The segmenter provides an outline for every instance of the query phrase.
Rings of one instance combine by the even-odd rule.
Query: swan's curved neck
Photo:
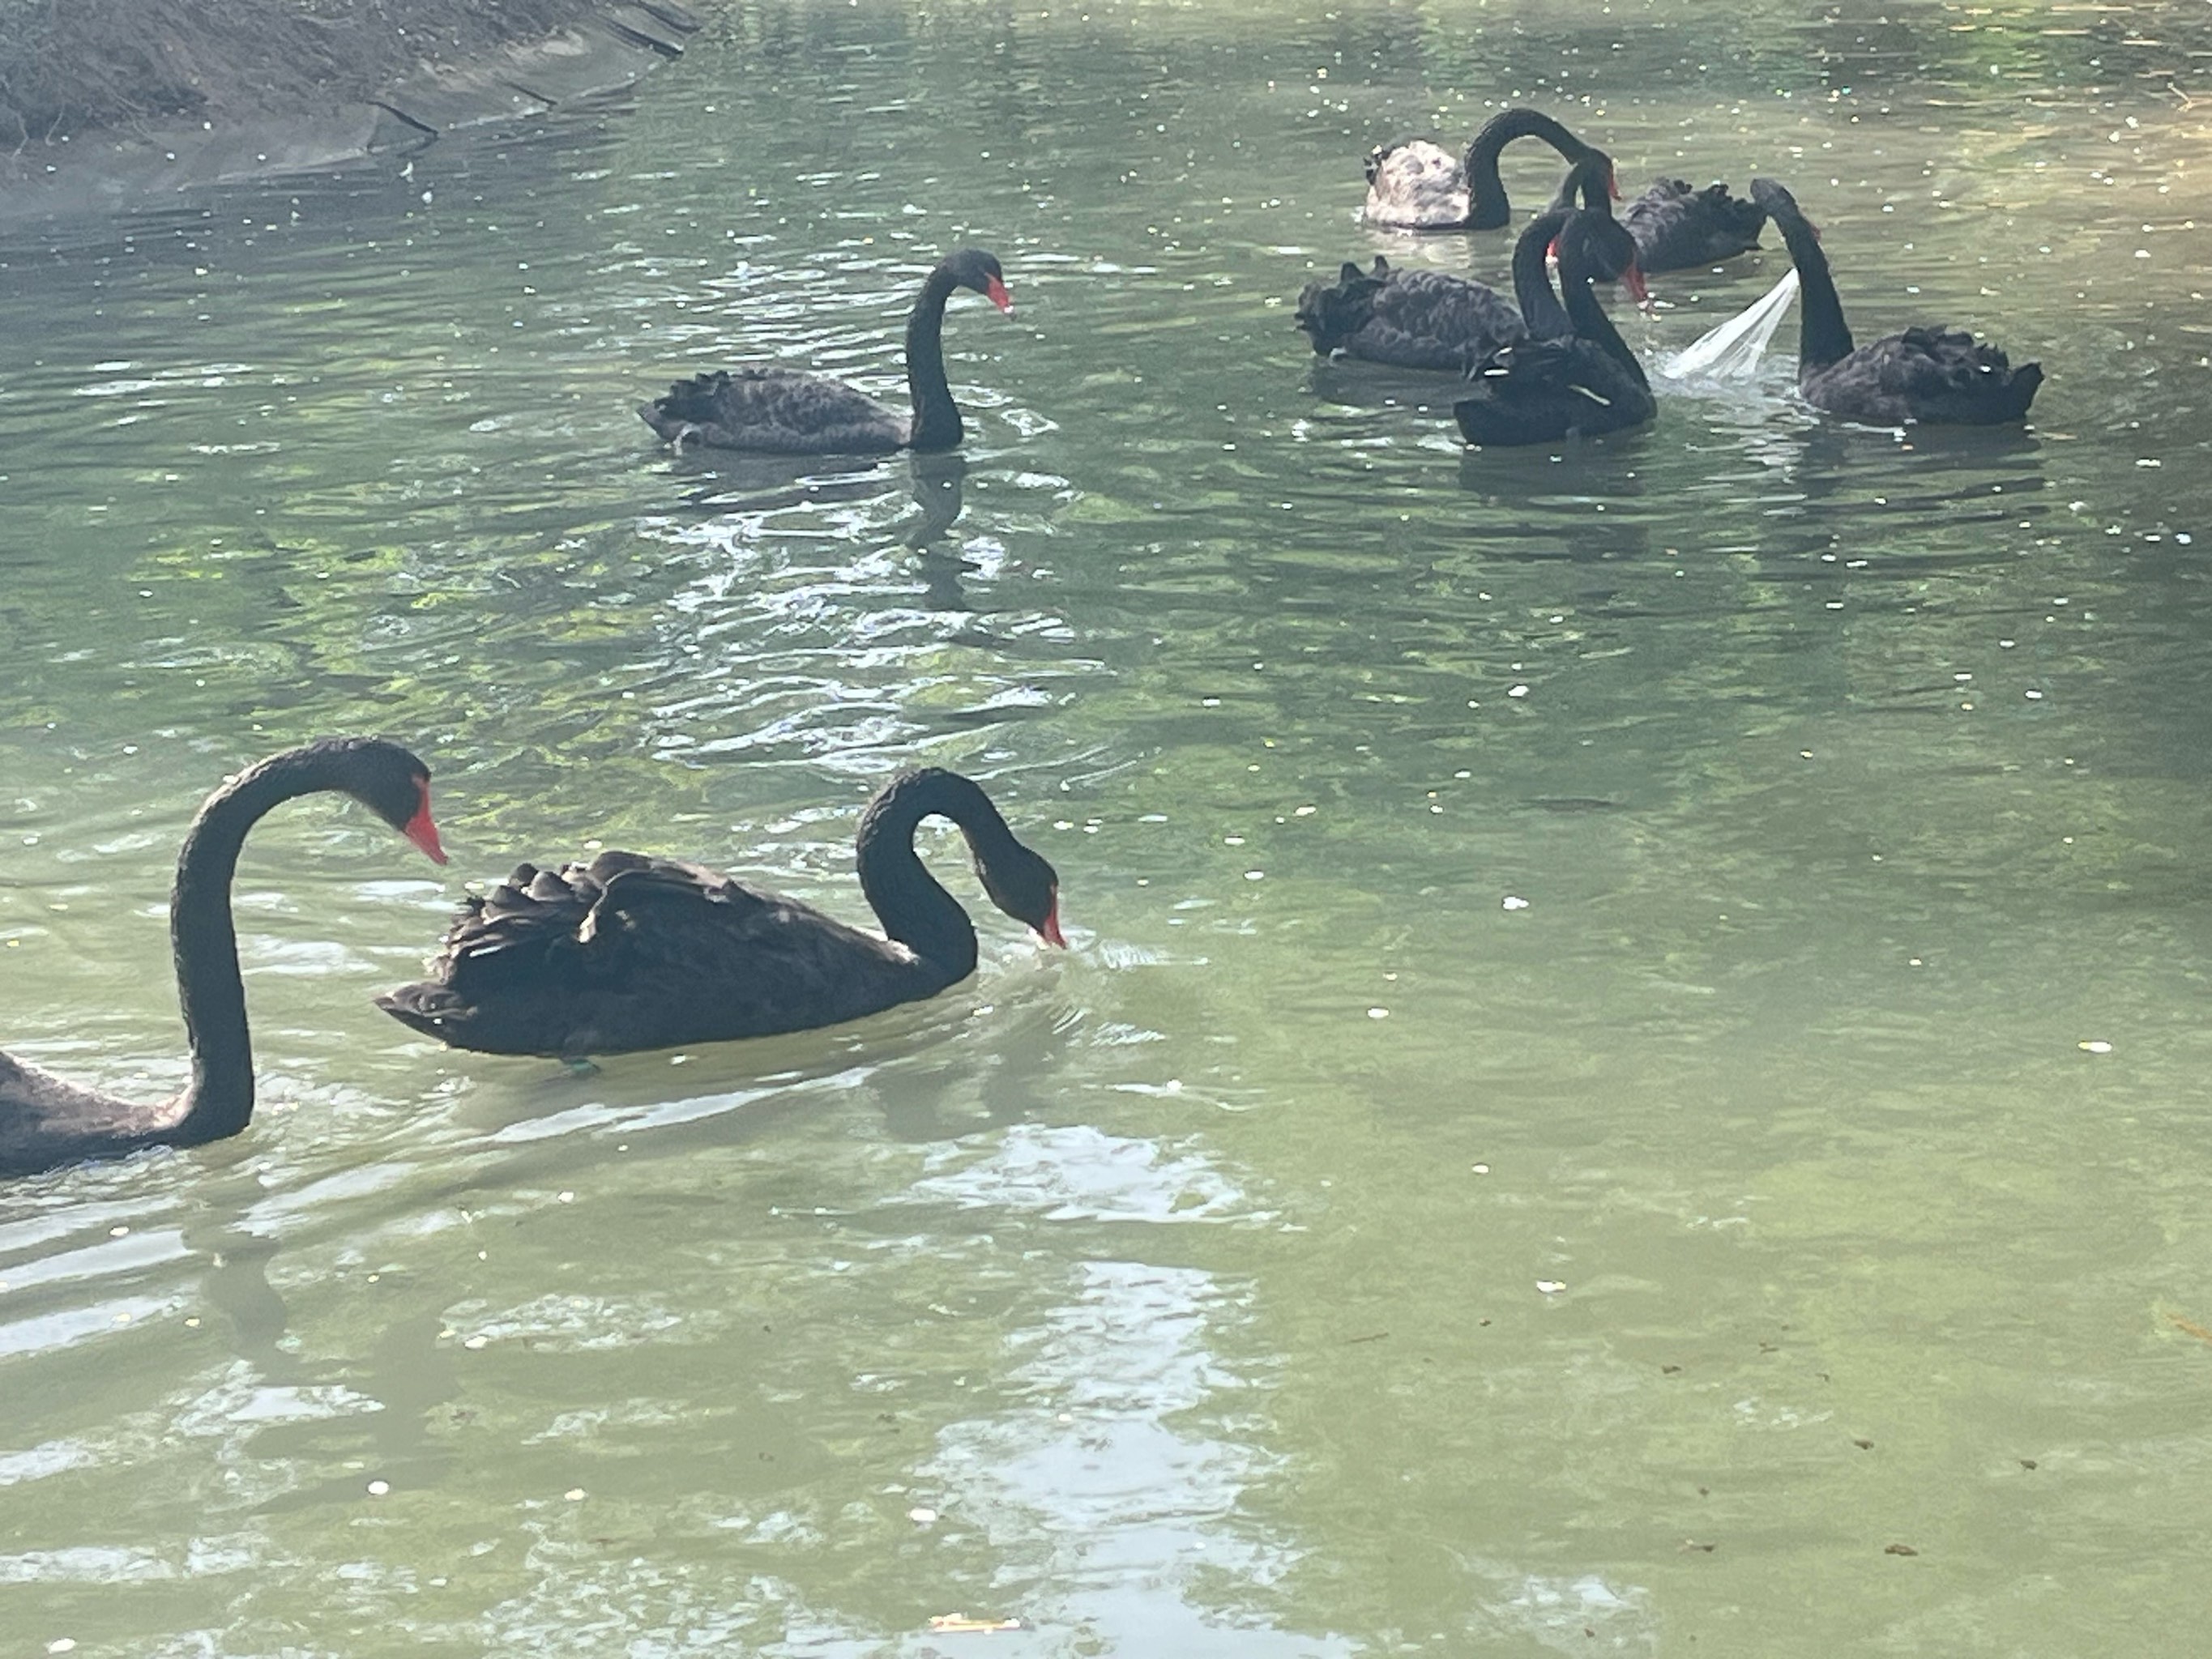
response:
[[[945,307],[957,283],[951,273],[941,265],[931,271],[911,313],[906,333],[906,359],[914,421],[908,447],[917,451],[945,450],[957,447],[963,434],[962,418],[951,392],[943,362],[941,335]]]
[[[1510,222],[1510,205],[1499,173],[1499,155],[1506,144],[1528,136],[1542,139],[1571,162],[1581,159],[1589,149],[1559,122],[1537,110],[1515,107],[1493,118],[1479,131],[1468,147],[1463,163],[1470,192],[1469,226],[1477,229],[1498,228]]]
[[[1831,276],[1829,265],[1811,223],[1798,215],[1771,216],[1783,234],[1799,277],[1801,317],[1799,369],[1801,377],[1825,368],[1851,354],[1855,344]]]
[[[1576,337],[1599,346],[1632,376],[1638,385],[1648,388],[1648,383],[1640,362],[1616,329],[1593,292],[1594,274],[1580,243],[1571,242],[1562,246],[1559,275],[1565,310]]]
[[[1537,338],[1558,338],[1574,331],[1570,317],[1552,289],[1547,263],[1551,245],[1571,216],[1569,207],[1556,205],[1531,222],[1516,240],[1512,260],[1512,276],[1516,297],[1530,337]]]
[[[859,873],[865,895],[889,937],[905,945],[944,975],[944,984],[952,984],[973,973],[977,961],[977,938],[966,911],[927,872],[913,848],[914,833],[923,817],[939,814],[959,825],[978,863],[988,863],[995,854],[1014,844],[1012,830],[980,787],[964,777],[934,768],[904,774],[879,793],[864,815],[856,839]]]
[[[246,835],[260,818],[283,801],[330,786],[316,766],[288,754],[250,768],[212,794],[198,813],[180,849],[171,902],[172,948],[191,1066],[191,1079],[180,1100],[181,1114],[176,1139],[191,1145],[241,1133],[250,1121],[254,1103],[254,1081],[249,1030],[231,908],[231,890],[237,860]]]

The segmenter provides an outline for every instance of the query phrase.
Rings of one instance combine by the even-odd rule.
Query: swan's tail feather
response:
[[[665,441],[680,447],[684,439],[720,419],[722,401],[732,382],[728,372],[720,370],[672,383],[668,393],[637,408],[639,416]]]
[[[1767,218],[1766,210],[1755,202],[1733,196],[1725,183],[1715,183],[1695,193],[1709,204],[1709,210],[1721,226],[1732,234],[1755,244]]]

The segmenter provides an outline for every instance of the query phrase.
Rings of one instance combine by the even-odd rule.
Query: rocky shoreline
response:
[[[376,0],[372,3],[268,7],[264,0],[113,0],[36,9],[50,21],[26,35],[22,0],[0,0],[0,29],[16,28],[0,54],[0,146],[15,127],[15,147],[0,149],[0,220],[137,208],[198,186],[343,167],[383,150],[420,145],[457,128],[531,116],[624,86],[682,52],[700,20],[670,0]],[[103,29],[129,31],[125,46]]]

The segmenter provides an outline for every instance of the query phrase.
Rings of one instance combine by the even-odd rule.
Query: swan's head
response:
[[[998,258],[989,252],[975,248],[963,248],[948,256],[940,267],[959,285],[986,295],[1002,313],[1012,314],[1012,302]]]
[[[429,768],[407,749],[383,739],[355,737],[327,739],[309,747],[319,765],[325,768],[336,786],[366,805],[438,864],[447,861],[429,807]]]
[[[1065,948],[1066,942],[1061,932],[1057,914],[1058,878],[1048,860],[1016,840],[1006,847],[994,851],[988,861],[978,858],[975,871],[992,902],[1003,911],[1028,925],[1049,944]]]
[[[1610,212],[1609,202],[1620,199],[1613,161],[1604,152],[1591,148],[1572,161],[1553,202],[1553,209],[1570,209],[1577,203],[1592,211]]]
[[[1609,155],[1594,146],[1586,145],[1571,158],[1573,168],[1589,168],[1595,180],[1601,186],[1606,199],[1614,202],[1621,201],[1622,196],[1617,180],[1615,164]],[[1586,203],[1595,207],[1597,203]]]
[[[1632,234],[1607,213],[1583,210],[1574,213],[1559,235],[1558,246],[1563,264],[1572,258],[1591,276],[1598,280],[1619,280],[1639,305],[1648,302],[1648,292],[1637,262],[1638,250]]]

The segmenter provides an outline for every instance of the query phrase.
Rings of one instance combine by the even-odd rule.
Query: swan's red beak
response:
[[[1610,198],[1616,202],[1623,199],[1613,168],[1609,167],[1607,176],[1607,189]]]
[[[402,834],[438,865],[447,863],[447,856],[443,851],[438,830],[431,816],[428,781],[425,779],[418,781],[419,804],[416,811],[403,828]]]
[[[1650,301],[1649,291],[1640,268],[1632,262],[1621,274],[1621,282],[1639,307],[1648,307]]]
[[[1002,280],[995,276],[989,278],[986,293],[990,301],[1004,313],[1012,315],[1013,303],[1009,292]]]
[[[1042,922],[1038,925],[1036,930],[1045,941],[1059,948],[1067,948],[1066,941],[1061,931],[1058,915],[1058,899],[1055,890],[1051,907]]]

